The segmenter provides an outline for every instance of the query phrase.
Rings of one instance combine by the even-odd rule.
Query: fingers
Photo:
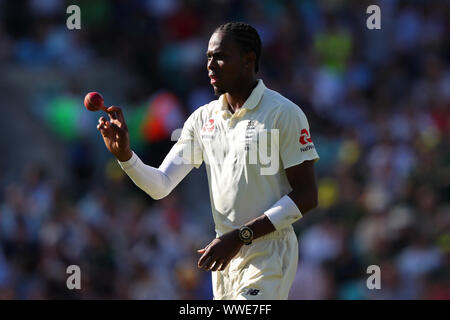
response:
[[[106,129],[106,126],[105,126],[107,122],[105,118],[104,117],[100,117],[98,121],[97,129],[99,130],[102,129]]]
[[[120,108],[116,106],[111,106],[106,109],[106,110],[111,119],[116,119],[118,118],[117,113],[119,112]]]
[[[117,117],[116,113],[112,111],[108,111],[108,115],[111,121],[117,119]],[[110,108],[106,109],[109,110],[109,109]]]
[[[227,266],[229,262],[229,260],[227,261],[222,262],[221,267],[220,265],[219,271],[224,271]]]
[[[200,268],[204,268],[205,262],[206,264],[207,260],[211,258],[208,254],[205,249],[201,249],[206,251],[203,251],[203,254],[198,261],[198,267]]]
[[[198,267],[207,270],[215,271],[219,270],[219,269],[223,271],[227,263],[226,260],[222,259],[213,258],[213,257],[209,251],[207,254],[206,249],[200,249],[196,251],[199,253],[203,253],[203,256],[199,259],[198,263]]]
[[[209,257],[207,257],[202,267],[204,269],[207,271],[210,270],[215,262],[215,258],[214,260],[210,255]]]
[[[202,254],[198,261],[198,267],[207,271],[223,271],[227,266],[231,259],[228,254],[222,253],[217,252],[216,247],[217,243],[213,241],[204,248],[197,250],[197,253]]]
[[[207,271],[209,270],[214,272],[220,270],[218,271],[223,271],[229,263],[222,259],[215,259],[211,256],[208,256],[204,261],[200,268],[201,268]]]
[[[117,125],[116,123],[112,122],[108,122],[110,127],[113,128],[121,137],[124,133],[124,130]]]
[[[110,122],[105,120],[105,119],[100,118],[97,126],[97,130],[100,131],[101,134],[104,139],[106,138],[111,141],[115,141],[117,140],[118,132],[120,136],[120,134],[117,129],[118,128],[113,128],[113,126]]]
[[[219,270],[222,266],[224,262],[223,260],[217,260],[214,265],[211,269],[211,271],[215,271]]]
[[[118,123],[120,123],[120,127],[122,128],[126,128],[126,123],[124,118],[123,113],[120,107],[114,106],[110,106],[112,107],[107,108],[107,111],[109,116],[111,120],[118,120]]]
[[[118,137],[123,137],[125,135],[125,131],[121,128],[115,123],[111,121],[107,121],[104,117],[100,117],[98,121],[97,130],[99,130],[102,134],[104,137],[107,133],[110,134],[117,134],[120,136]]]
[[[202,249],[197,250],[198,253],[203,253],[198,262],[198,267],[207,270],[211,269],[212,266],[216,259],[213,259],[212,253],[210,249],[210,243],[209,245]]]

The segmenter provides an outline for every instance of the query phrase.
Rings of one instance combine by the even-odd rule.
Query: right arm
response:
[[[169,152],[161,165],[157,168],[144,164],[133,151],[131,159],[125,162],[118,162],[121,167],[138,187],[150,195],[153,199],[158,200],[167,196],[178,184],[192,169],[194,165],[182,163],[184,160],[173,152]]]
[[[172,149],[166,157],[159,168],[154,168],[143,163],[135,153],[131,151],[128,130],[121,108],[113,106],[107,109],[110,120],[108,121],[103,117],[100,118],[97,128],[101,133],[106,147],[117,159],[121,167],[138,187],[147,193],[154,199],[160,199],[168,195],[179,182],[191,171],[194,166],[186,162]]]

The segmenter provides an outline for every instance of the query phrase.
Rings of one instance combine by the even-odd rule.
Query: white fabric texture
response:
[[[311,134],[307,119],[301,108],[275,91],[268,89],[260,79],[257,85],[241,108],[232,114],[228,108],[229,104],[225,94],[194,111],[184,125],[180,138],[174,146],[179,156],[198,168],[203,162],[207,173],[212,213],[218,237],[258,217],[283,197],[291,192],[292,188],[287,178],[285,169],[302,163],[309,160],[319,159]]]
[[[297,206],[293,200],[287,195],[285,195],[270,208],[263,213],[267,216],[274,226],[276,230],[280,230],[292,224],[296,221],[302,218],[302,214]]]
[[[144,164],[142,161],[134,152],[130,160],[124,162],[118,161],[119,165],[138,187],[147,193],[151,197],[156,200],[166,197],[193,168],[193,164],[188,164],[174,152],[171,150],[167,155],[159,168],[157,168]]]
[[[214,300],[284,300],[288,299],[289,292],[296,274],[298,263],[298,241],[292,226],[270,233],[253,241],[252,245],[246,246],[242,246],[238,253],[230,262],[227,266],[224,271],[219,271],[211,272],[212,277]]]

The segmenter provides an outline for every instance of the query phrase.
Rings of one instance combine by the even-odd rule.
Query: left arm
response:
[[[303,216],[309,211],[317,207],[318,203],[318,192],[314,168],[314,164],[315,160],[308,160],[310,161],[305,161],[301,164],[286,169],[286,173],[288,180],[291,185],[293,189],[289,196],[295,203],[299,209]]]
[[[309,160],[297,165],[287,168],[285,172],[293,190],[288,195],[293,202],[292,206],[296,206],[302,214],[290,220],[287,216],[285,223],[292,223],[306,213],[317,206],[318,200],[318,196],[317,187],[314,169],[314,160]],[[235,256],[244,243],[238,238],[238,228],[213,240],[209,245],[197,252],[203,254],[198,261],[198,267],[206,270],[221,271],[225,269],[231,259]],[[253,239],[259,238],[276,230],[275,226],[265,213],[245,224],[253,230],[254,235]]]

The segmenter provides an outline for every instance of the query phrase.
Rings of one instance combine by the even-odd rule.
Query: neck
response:
[[[253,90],[256,86],[258,82],[257,79],[253,78],[252,80],[246,81],[244,85],[239,86],[237,89],[230,92],[225,93],[226,98],[228,102],[230,108],[233,113],[242,107],[245,102],[248,98]]]

